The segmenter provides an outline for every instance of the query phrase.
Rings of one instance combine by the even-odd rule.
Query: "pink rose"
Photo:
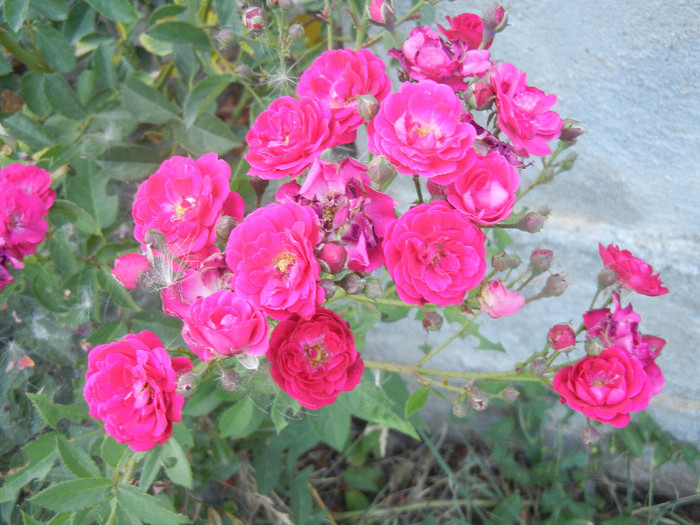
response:
[[[180,421],[184,397],[176,391],[177,375],[170,358],[158,337],[150,331],[143,331],[137,334],[129,334],[119,341],[97,346],[88,355],[88,368],[84,390],[84,396],[89,406],[89,415],[103,421],[106,432],[121,443],[126,443],[135,451],[145,451],[165,442],[171,437],[173,423]]]
[[[267,351],[269,331],[266,315],[249,302],[239,297],[233,291],[222,289],[209,296],[199,299],[191,305],[182,330],[183,337],[193,351],[204,361],[211,359],[217,355],[227,357],[243,353],[254,356],[262,355]]]
[[[0,246],[6,250],[9,256],[20,261],[26,256],[35,253],[38,246],[44,239],[49,226],[46,220],[48,208],[39,195],[28,192],[18,186],[9,184],[0,186]]]
[[[482,41],[484,25],[482,19],[477,15],[468,13],[464,13],[455,17],[445,16],[450,28],[446,30],[442,25],[438,24],[439,29],[445,37],[451,41],[457,41],[463,43],[468,49],[473,50],[479,49]],[[486,47],[490,47],[490,43]]]
[[[1,246],[2,239],[0,239],[0,291],[14,280],[14,276],[9,271],[10,266],[19,269],[24,267],[21,262],[9,254],[8,250]],[[4,305],[0,305],[1,308]]]
[[[556,95],[547,95],[542,91],[534,87],[528,86],[526,82],[526,73],[521,73],[514,65],[507,63],[503,63],[498,66],[494,65],[491,71],[490,80],[496,94],[495,102],[498,116],[497,120],[498,126],[512,142],[517,153],[524,157],[531,155],[542,156],[549,155],[552,151],[546,142],[559,138],[563,122],[557,113],[548,110],[556,103],[557,99]]]
[[[611,244],[606,247],[599,243],[599,253],[605,267],[606,268],[614,271],[618,282],[623,286],[633,290],[638,293],[649,296],[656,296],[663,295],[669,292],[660,279],[658,273],[654,275],[652,267],[642,260],[632,255],[630,251],[626,250],[621,250],[616,246]]]
[[[21,189],[25,192],[37,196],[44,204],[44,208],[47,213],[53,202],[57,193],[51,187],[51,178],[49,173],[45,170],[33,165],[25,165],[18,163],[14,163],[4,168],[0,169],[0,188],[7,187],[12,187]]]
[[[144,255],[137,253],[130,253],[119,257],[114,260],[114,266],[112,272],[113,276],[124,286],[128,289],[132,289],[136,287],[142,274],[148,270],[151,266],[149,261]]]
[[[371,272],[383,264],[381,244],[389,224],[395,220],[395,201],[391,197],[372,188],[366,167],[351,157],[339,163],[315,162],[301,187],[294,182],[283,185],[277,193],[276,198],[278,202],[293,201],[312,208],[319,218],[325,242],[336,243],[347,250],[348,267],[356,272],[367,273]]]
[[[393,22],[395,12],[393,7],[389,1],[385,0],[371,0],[368,7],[369,17],[370,21],[379,25],[387,25]]]
[[[559,351],[569,351],[576,345],[576,336],[574,331],[569,325],[563,324],[558,324],[549,329],[548,340],[554,350]]]
[[[251,213],[231,232],[225,252],[226,262],[234,275],[233,288],[239,296],[250,301],[275,319],[282,320],[295,313],[307,319],[324,300],[324,292],[318,282],[320,275],[320,265],[314,254],[314,250],[321,240],[318,218],[311,208],[291,202],[270,204]]]
[[[383,249],[388,272],[396,283],[398,296],[408,304],[423,304],[431,302],[442,306],[461,303],[466,292],[478,286],[484,276],[486,268],[485,253],[485,236],[471,221],[442,200],[416,206],[405,213],[390,226],[383,244]]]
[[[447,200],[457,209],[474,221],[483,225],[490,225],[500,222],[509,217],[516,199],[516,194],[520,181],[519,172],[504,157],[495,152],[484,156],[477,156],[476,161],[470,168],[456,177],[452,183],[447,186],[446,191]]]
[[[208,153],[196,160],[177,156],[163,162],[157,171],[142,183],[138,189],[132,211],[135,224],[134,237],[143,243],[148,230],[157,230],[165,236],[166,249],[189,264],[196,266],[203,259],[216,251],[216,224],[222,215],[227,215],[241,221],[244,208],[243,198],[229,189],[230,166],[213,153]]]
[[[440,184],[447,184],[469,168],[476,158],[472,145],[476,134],[474,128],[470,123],[462,121],[462,102],[449,87],[429,80],[422,80],[416,84],[404,82],[399,92],[391,93],[383,102],[377,115],[368,125],[368,148],[373,154],[386,156],[399,173],[420,175]]]
[[[301,76],[296,90],[300,97],[306,96],[320,100],[326,103],[336,121],[335,137],[338,144],[345,144],[355,141],[356,131],[365,121],[358,112],[357,96],[362,95],[370,95],[380,102],[391,92],[391,82],[385,71],[385,63],[366,48],[356,51],[350,49],[328,50],[320,55]]]
[[[553,379],[553,388],[561,397],[561,402],[569,405],[573,410],[580,411],[589,418],[621,428],[626,426],[630,420],[629,413],[643,410],[648,406],[652,393],[651,387],[647,375],[639,361],[633,358],[623,349],[616,347],[604,349],[599,356],[587,356],[574,365],[561,369]]]
[[[336,313],[324,308],[318,308],[313,316],[305,320],[295,314],[278,325],[273,331],[266,356],[271,364],[270,374],[279,387],[305,407],[311,409],[316,409],[335,402],[338,395],[344,391],[349,391],[359,384],[365,366],[355,347],[354,340],[349,324]]]
[[[327,104],[315,97],[304,96],[297,100],[287,95],[277,99],[263,112],[257,118],[245,138],[250,150],[244,157],[251,166],[248,175],[257,176],[265,180],[273,180],[282,178],[287,175],[294,179],[302,174],[324,150],[337,145],[336,122]]]
[[[480,309],[492,318],[497,318],[515,314],[524,306],[525,302],[524,296],[515,290],[508,290],[500,280],[496,279],[488,282],[481,290],[479,297],[479,305]]]

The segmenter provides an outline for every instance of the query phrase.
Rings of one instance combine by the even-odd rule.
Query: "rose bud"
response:
[[[245,80],[250,77],[252,73],[252,69],[248,65],[244,64],[239,64],[234,70],[236,77],[240,80]]]
[[[613,285],[617,283],[617,278],[616,274],[614,270],[605,269],[600,272],[598,276],[598,282],[600,287],[605,288]]]
[[[378,279],[372,278],[367,278],[365,284],[364,293],[368,298],[372,299],[376,299],[380,297],[383,293],[382,284]]]
[[[367,174],[371,181],[380,186],[389,181],[396,173],[396,171],[389,161],[385,157],[379,156],[373,159],[370,163],[367,170]]]
[[[492,265],[494,270],[498,272],[504,271],[518,267],[520,265],[521,261],[520,257],[516,254],[507,254],[504,252],[496,254],[492,257]]]
[[[534,375],[543,376],[547,371],[547,361],[543,358],[536,358],[530,365],[530,370]]]
[[[130,253],[115,259],[112,274],[118,281],[128,289],[132,289],[137,286],[140,276],[150,268],[150,262],[144,255],[137,253]]]
[[[325,243],[319,252],[318,257],[323,269],[329,273],[334,274],[343,270],[348,257],[347,251],[342,245],[330,242],[329,243]]]
[[[232,230],[236,226],[237,222],[234,218],[223,214],[217,222],[216,227],[216,234],[218,239],[225,243],[228,239]]]
[[[367,121],[371,120],[375,117],[379,110],[379,103],[375,97],[369,94],[365,94],[357,96],[357,109],[359,114],[363,119]]]
[[[518,229],[530,233],[535,233],[539,232],[542,228],[546,219],[547,218],[536,212],[528,212],[523,216],[517,224]]]
[[[578,157],[578,153],[572,152],[567,155],[560,164],[559,168],[560,172],[569,171],[573,168],[575,162]]]
[[[490,83],[482,82],[475,82],[464,94],[464,99],[469,107],[478,110],[483,110],[489,108],[493,102],[495,93]]]
[[[576,336],[574,331],[569,325],[563,324],[557,324],[550,329],[548,335],[548,340],[551,346],[557,351],[568,351],[572,349],[576,342]]]
[[[587,132],[583,128],[578,126],[578,122],[571,119],[564,119],[562,128],[559,139],[562,141],[573,144],[577,138]]]
[[[289,29],[289,36],[292,41],[298,40],[302,40],[305,36],[305,32],[304,27],[300,24],[292,24]]]
[[[491,44],[495,34],[504,30],[507,25],[508,17],[507,13],[503,7],[499,6],[495,6],[490,8],[489,8],[483,18],[483,22],[484,26],[482,40],[480,47],[482,49],[487,49]]]
[[[533,270],[539,273],[546,271],[550,268],[552,263],[553,257],[553,251],[546,249],[535,250],[531,255],[530,260]]]
[[[371,0],[368,8],[369,10],[369,17],[370,21],[378,25],[389,25],[393,22],[395,13],[394,9],[388,0]]]
[[[439,313],[432,311],[427,311],[422,322],[423,328],[427,331],[438,331],[441,329],[443,322],[443,317]]]
[[[261,31],[264,27],[267,20],[267,15],[265,10],[260,7],[249,7],[244,11],[243,22],[246,28],[252,31]]]
[[[458,398],[452,406],[452,412],[455,417],[461,419],[467,416],[468,410],[464,404],[461,399]]]
[[[591,426],[587,426],[581,431],[580,435],[583,443],[589,446],[596,444],[600,439],[600,434],[596,429]]]
[[[325,293],[325,299],[327,300],[331,299],[339,288],[332,279],[322,279],[318,282],[323,289]]]
[[[488,407],[489,403],[488,396],[484,391],[477,387],[471,387],[468,393],[468,400],[469,406],[473,409],[477,411],[481,411]]]
[[[355,272],[350,272],[342,278],[339,284],[346,292],[349,295],[356,295],[362,292],[366,281]]]
[[[514,388],[515,387],[509,386],[504,389],[502,393],[505,401],[510,402],[515,402],[521,394]]]
[[[542,292],[543,296],[558,296],[562,295],[568,286],[568,283],[564,277],[559,274],[550,275]]]

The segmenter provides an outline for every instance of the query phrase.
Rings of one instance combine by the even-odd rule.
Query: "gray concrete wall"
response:
[[[494,59],[510,62],[528,74],[528,83],[560,98],[555,108],[562,116],[581,121],[589,131],[575,148],[580,155],[574,170],[528,196],[525,204],[534,209],[546,203],[553,211],[541,234],[514,233],[523,260],[537,246],[555,250],[554,271],[565,274],[572,284],[563,297],[529,304],[516,316],[487,323],[484,331],[507,346],[507,355],[472,349],[462,341],[454,344],[430,364],[455,369],[507,369],[543,345],[548,328],[555,323],[573,321],[578,324],[596,288],[596,277],[603,265],[598,256],[598,242],[618,244],[654,266],[672,293],[661,297],[628,296],[642,318],[640,331],[664,337],[668,342],[658,362],[666,377],[666,388],[653,399],[648,412],[677,438],[700,444],[700,389],[697,344],[700,322],[699,266],[700,136],[700,4],[697,0],[668,2],[657,0],[634,1],[532,0],[511,2],[508,28],[497,36],[491,49]],[[424,342],[437,344],[449,335],[449,326],[436,334],[425,334],[416,321],[381,327],[367,341],[366,356],[413,363],[420,354],[416,346]],[[483,13],[492,4],[491,0],[442,2],[436,21],[465,12]],[[400,2],[396,13],[405,12]]]

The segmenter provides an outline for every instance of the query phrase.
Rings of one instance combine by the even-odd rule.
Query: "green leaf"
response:
[[[379,491],[379,486],[378,482],[382,475],[381,471],[369,466],[360,466],[356,467],[350,467],[344,470],[342,474],[343,480],[350,486],[360,490],[375,492]]]
[[[116,87],[114,66],[113,62],[115,49],[113,45],[102,43],[97,46],[97,47],[93,53],[91,60],[92,60],[98,78],[108,89],[112,90]]]
[[[309,484],[308,480],[313,470],[313,466],[309,465],[295,475],[294,483],[290,485],[290,504],[293,518],[293,523],[311,523],[311,514],[313,509],[312,502],[312,497],[309,488]]]
[[[211,50],[211,44],[206,32],[202,29],[186,22],[178,21],[165,21],[156,25],[148,30],[148,34],[153,38],[174,44],[187,43],[192,45],[203,51]]]
[[[55,445],[56,433],[52,432],[43,435],[23,447],[22,450],[29,458],[27,463],[4,477],[4,486],[0,488],[0,504],[12,501],[14,501],[19,491],[27,484],[36,479],[42,480],[53,467],[54,462],[58,454]]]
[[[198,83],[187,96],[184,107],[184,122],[187,127],[191,126],[225,89],[229,85],[235,80],[231,75],[217,75],[208,77]]]
[[[97,76],[94,70],[85,70],[79,75],[76,87],[77,96],[81,104],[87,105],[92,97],[95,88]]]
[[[27,393],[27,396],[35,407],[47,425],[54,429],[55,429],[60,418],[59,417],[58,412],[53,401],[48,398],[47,394],[39,393]]]
[[[60,512],[67,512],[95,506],[102,502],[107,496],[108,488],[112,487],[112,480],[105,478],[88,478],[65,481],[55,484],[43,490],[34,496],[30,498],[31,502],[53,511]]]
[[[130,145],[118,145],[110,146],[97,158],[97,162],[101,169],[105,171],[111,179],[118,180],[142,180],[152,174],[157,170],[160,163],[160,159],[157,153],[152,149],[132,144]]]
[[[193,483],[192,472],[189,461],[181,445],[175,439],[171,439],[165,443],[163,450],[163,460],[165,464],[165,471],[169,479],[175,483],[190,489],[193,489]]]
[[[30,19],[47,18],[51,20],[66,20],[68,13],[68,3],[64,0],[30,0],[30,9],[37,11],[40,16],[36,16],[36,12],[33,17],[31,12],[30,14]]]
[[[78,478],[82,478],[99,477],[101,472],[88,453],[78,446],[68,441],[63,434],[57,434],[57,448],[59,456],[66,468]]]
[[[115,22],[128,23],[134,21],[138,18],[138,13],[130,3],[126,0],[85,0],[86,2],[102,15]]]
[[[139,481],[139,487],[144,491],[148,491],[151,486],[157,477],[162,465],[162,454],[165,447],[155,447],[147,452],[143,464]]]
[[[105,268],[100,268],[97,273],[97,279],[101,288],[108,293],[116,305],[132,311],[137,311],[140,309],[127,289]]]
[[[41,150],[56,145],[57,139],[48,130],[22,113],[15,113],[3,120],[3,125],[12,133],[14,137],[34,150]]]
[[[58,74],[45,75],[44,82],[44,92],[48,100],[56,112],[66,117],[78,120],[85,118],[87,114],[85,109],[78,99],[77,95],[62,76]]]
[[[100,232],[100,226],[94,218],[89,213],[79,206],[71,201],[60,199],[56,199],[50,210],[50,215],[57,215],[67,222],[71,224],[81,231],[91,234],[95,234]]]
[[[41,525],[40,523],[30,516],[26,514],[22,510],[23,525]]]
[[[175,128],[175,138],[192,154],[198,157],[208,152],[212,152],[222,155],[232,150],[240,144],[227,125],[215,116],[210,114],[205,113],[189,127],[183,124],[179,125]]]
[[[479,341],[479,349],[499,351],[500,352],[506,352],[505,347],[501,343],[497,343],[490,340],[479,333],[477,325],[475,330],[466,331],[466,334],[472,336],[476,337]]]
[[[351,418],[350,413],[344,407],[333,404],[314,411],[307,416],[307,422],[318,438],[331,446],[340,452],[342,452],[348,439],[350,430]]]
[[[120,96],[120,100],[123,106],[140,122],[146,122],[159,124],[177,121],[179,117],[179,110],[177,106],[166,98],[163,94],[156,89],[142,82],[133,75],[126,82],[123,90]]]
[[[22,25],[27,15],[29,6],[29,0],[3,0],[3,11],[5,22],[9,25],[12,32],[17,32]]]
[[[427,386],[414,392],[410,396],[406,402],[405,407],[405,415],[406,419],[410,418],[414,414],[420,410],[424,406],[427,401],[429,394],[430,390],[431,389]]]
[[[85,161],[76,162],[73,163],[78,175],[66,178],[66,197],[87,211],[97,222],[101,229],[111,226],[116,220],[119,207],[119,195],[107,195],[106,188],[108,180],[93,162]]]
[[[123,443],[119,443],[112,437],[108,435],[105,435],[101,444],[99,456],[109,465],[116,468],[128,450],[128,446]]]
[[[171,342],[172,347],[185,344],[181,337],[182,327],[182,321],[178,318],[169,316],[160,311],[142,311],[133,319],[132,330],[136,332],[147,330],[154,332],[163,341]]]
[[[153,25],[158,21],[167,18],[177,17],[180,14],[186,11],[186,7],[182,5],[166,5],[155,10],[150,16],[148,20],[148,25],[149,27]]]
[[[189,519],[182,515],[176,513],[162,505],[160,501],[156,498],[143,492],[139,488],[129,485],[119,484],[117,488],[117,497],[119,504],[125,508],[134,516],[151,525],[170,525],[180,523],[188,523]]]
[[[236,439],[247,436],[259,427],[263,419],[264,414],[254,406],[252,402],[245,397],[224,411],[219,419],[218,424],[219,429],[223,437],[228,437],[232,439]]]
[[[62,73],[70,73],[76,66],[76,59],[74,55],[72,47],[64,35],[50,24],[38,24],[35,28],[34,32],[37,46],[47,64],[52,68]]]
[[[59,284],[57,275],[53,272],[48,272],[44,265],[33,262],[25,262],[24,274],[30,282],[31,289],[34,296],[43,307],[50,311],[60,313],[65,313],[68,309],[59,291]]]

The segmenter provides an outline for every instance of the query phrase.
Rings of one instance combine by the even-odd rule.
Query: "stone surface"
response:
[[[513,3],[509,17],[510,27],[498,35],[491,49],[494,59],[510,62],[528,74],[528,83],[560,98],[555,110],[584,124],[588,131],[575,148],[579,155],[574,170],[529,195],[524,204],[534,209],[546,203],[553,211],[541,234],[514,233],[519,253],[525,261],[534,248],[549,248],[555,251],[554,271],[564,274],[572,284],[563,297],[528,304],[517,316],[488,322],[484,332],[505,345],[508,355],[473,349],[473,341],[458,340],[430,364],[436,367],[471,370],[492,368],[495,361],[504,371],[544,344],[549,326],[570,321],[577,326],[596,289],[596,278],[603,265],[598,256],[598,243],[614,243],[652,264],[672,293],[661,297],[626,296],[642,317],[641,332],[663,336],[668,342],[658,362],[666,377],[666,389],[653,399],[648,412],[674,437],[700,445],[700,391],[695,345],[700,324],[700,296],[697,292],[700,253],[699,210],[700,195],[698,146],[700,135],[700,4],[696,1],[616,1],[613,12],[608,1],[570,2],[551,0],[530,0]],[[421,355],[417,347],[424,342],[435,345],[450,336],[448,325],[439,333],[426,334],[416,321],[407,321],[380,327],[367,340],[366,356],[412,363]],[[480,14],[493,3],[489,1],[442,2],[435,21],[467,11]],[[412,195],[412,184],[405,184],[406,196]],[[405,12],[405,4],[398,3],[397,14]]]

